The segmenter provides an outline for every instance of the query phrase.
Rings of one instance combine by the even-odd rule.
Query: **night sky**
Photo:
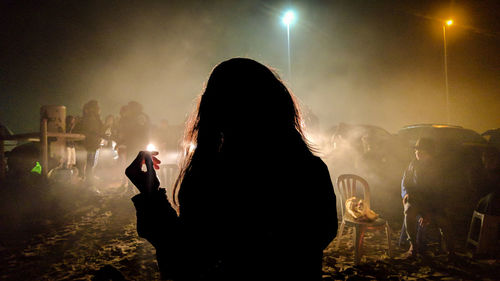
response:
[[[39,107],[46,104],[66,105],[69,114],[79,115],[83,104],[90,99],[98,99],[102,108],[102,115],[118,114],[120,106],[131,100],[140,101],[154,121],[165,118],[172,124],[181,124],[192,110],[194,102],[214,65],[223,60],[237,56],[249,57],[276,68],[304,105],[317,115],[323,128],[342,122],[371,124],[380,126],[392,132],[408,124],[446,122],[442,21],[450,16],[457,23],[447,30],[451,122],[480,132],[500,125],[500,0],[444,1],[349,1],[2,1],[0,5],[1,34],[0,71],[0,121],[17,133],[38,131]],[[279,19],[288,7],[296,9],[298,20],[291,28],[291,46],[292,76],[288,77],[286,28]]]

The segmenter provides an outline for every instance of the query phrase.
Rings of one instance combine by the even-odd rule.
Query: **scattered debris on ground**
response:
[[[107,187],[107,192],[96,193],[81,186],[51,186],[39,203],[51,202],[50,206],[37,206],[35,199],[22,197],[5,197],[1,200],[3,204],[0,237],[0,280],[91,280],[100,274],[117,274],[128,280],[159,280],[154,248],[146,241],[137,236],[135,221],[135,211],[130,199],[131,195],[120,191],[118,186]],[[367,232],[365,237],[364,254],[360,265],[354,267],[352,234],[346,229],[338,250],[335,250],[335,239],[325,251],[323,280],[499,280],[500,272],[500,260],[475,260],[463,249],[459,249],[457,256],[451,259],[437,251],[438,245],[434,242],[427,247],[431,250],[426,256],[410,260],[400,258],[406,249],[397,247],[399,232],[394,230],[392,235],[393,257],[387,256],[387,240],[384,232]],[[6,207],[22,206],[28,202],[33,204],[29,209],[17,210],[13,208],[15,215],[6,220]]]

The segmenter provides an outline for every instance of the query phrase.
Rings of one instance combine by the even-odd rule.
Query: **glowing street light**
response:
[[[453,20],[449,18],[443,25],[443,32],[444,52],[444,60],[445,80],[446,101],[447,122],[449,125],[450,121],[450,115],[449,96],[448,75],[447,55],[446,32],[446,26],[450,26],[453,24]]]
[[[284,15],[282,21],[287,26],[291,24],[295,21],[295,13],[293,11],[289,10]]]
[[[291,64],[290,45],[290,25],[294,23],[296,19],[296,16],[294,11],[290,10],[287,10],[283,16],[282,21],[287,27],[287,37],[288,57],[288,77],[291,82]]]

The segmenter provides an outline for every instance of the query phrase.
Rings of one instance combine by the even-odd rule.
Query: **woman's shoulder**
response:
[[[301,162],[303,163],[302,167],[311,172],[323,174],[324,173],[328,173],[328,168],[324,161],[319,157],[315,155],[311,154],[311,155],[306,156],[304,160]]]
[[[322,167],[326,167],[326,165],[325,163],[320,157],[313,154],[311,154],[305,157],[305,161],[308,165],[312,165],[317,167],[321,166]]]

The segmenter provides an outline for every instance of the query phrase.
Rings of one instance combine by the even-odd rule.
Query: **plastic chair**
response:
[[[346,216],[345,204],[346,200],[354,196],[358,197],[356,188],[358,181],[363,187],[363,198],[365,208],[370,208],[370,191],[368,182],[361,177],[353,174],[343,174],[338,177],[337,182],[337,187],[340,193],[342,221],[338,232],[336,249],[338,249],[340,245],[340,241],[343,234],[344,229],[346,225],[354,227],[354,261],[356,265],[361,261],[364,236],[365,231],[369,229],[380,229],[385,228],[388,246],[388,255],[392,257],[392,249],[390,240],[391,232],[390,227],[387,221],[379,217],[374,222],[367,222],[357,221]]]
[[[485,214],[474,211],[473,213],[467,240],[467,245],[470,244],[476,247],[475,255],[498,255],[499,246],[500,242],[500,216],[496,216],[490,215]]]

